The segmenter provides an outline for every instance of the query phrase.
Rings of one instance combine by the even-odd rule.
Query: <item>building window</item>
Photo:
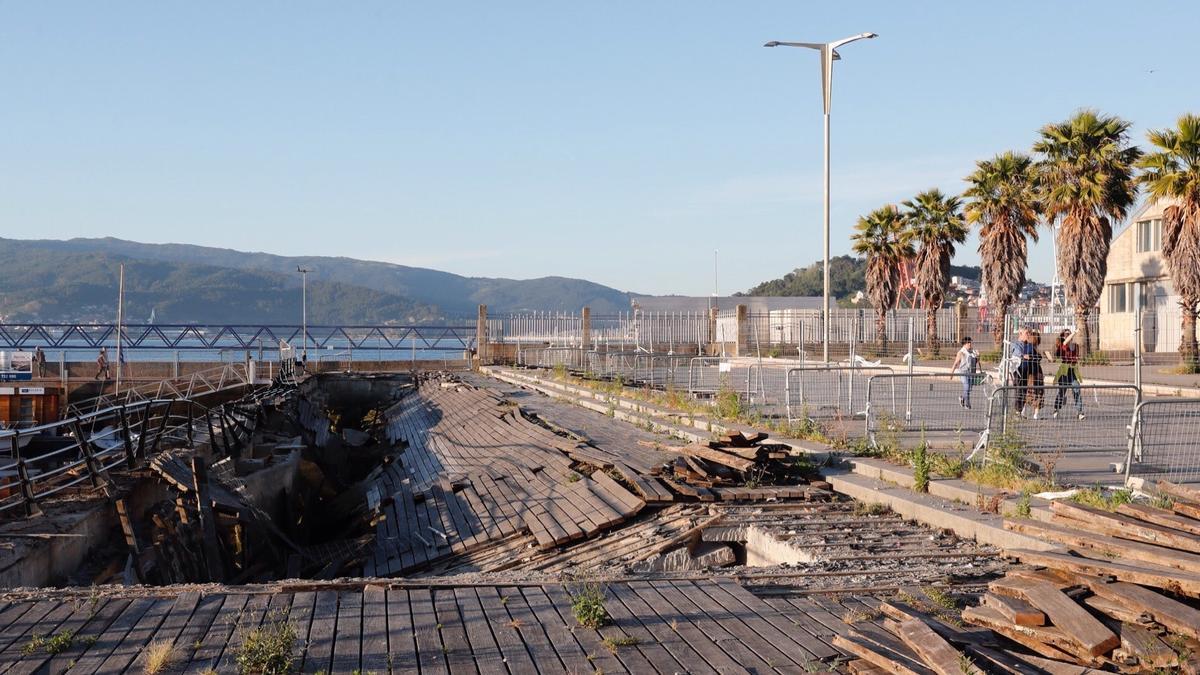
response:
[[[1131,311],[1129,294],[1127,284],[1123,283],[1108,284],[1108,304],[1107,311],[1111,313],[1121,313]]]
[[[1137,222],[1137,253],[1157,251],[1161,249],[1161,239],[1162,223],[1161,219],[1154,219]]]

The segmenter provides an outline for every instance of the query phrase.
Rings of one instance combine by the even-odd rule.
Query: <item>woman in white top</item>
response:
[[[960,350],[956,354],[951,370],[960,376],[962,383],[962,395],[960,399],[960,406],[967,409],[971,409],[971,392],[978,366],[979,355],[973,348],[972,338],[964,336]]]

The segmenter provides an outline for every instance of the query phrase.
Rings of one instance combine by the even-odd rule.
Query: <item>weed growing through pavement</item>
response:
[[[602,627],[609,621],[609,615],[605,606],[606,589],[596,583],[586,583],[572,591],[572,613],[580,626],[595,629]]]
[[[263,624],[248,632],[243,638],[236,651],[236,662],[239,672],[248,675],[284,675],[290,672],[294,664],[297,633],[295,626],[280,612],[271,612],[267,616]]]

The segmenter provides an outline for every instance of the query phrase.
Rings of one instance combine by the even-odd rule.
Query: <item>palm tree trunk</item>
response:
[[[1196,302],[1188,304],[1181,303],[1182,313],[1182,336],[1180,348],[1181,365],[1186,372],[1194,372],[1198,371],[1197,354],[1198,349],[1197,340],[1197,317]]]
[[[887,340],[886,319],[887,308],[882,308],[877,310],[876,325],[876,340],[881,353],[886,353]]]
[[[935,358],[940,354],[940,341],[938,337],[937,309],[931,306],[926,309],[926,318],[927,346]]]
[[[992,319],[993,323],[992,327],[994,342],[997,350],[1003,350],[1008,308],[1008,304],[1000,304],[995,308],[998,310]]]
[[[1075,312],[1076,334],[1079,336],[1075,343],[1078,345],[1080,358],[1086,357],[1090,351],[1092,343],[1088,319],[1090,312],[1089,307],[1076,305]]]

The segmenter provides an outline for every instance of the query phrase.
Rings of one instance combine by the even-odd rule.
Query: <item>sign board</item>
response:
[[[16,388],[12,387],[0,387],[0,395],[14,395],[16,392]]]
[[[18,392],[22,395],[45,395],[45,387],[20,387]]]
[[[0,381],[27,381],[32,379],[34,352],[14,351],[0,351]]]
[[[732,363],[727,361],[721,361],[718,365],[718,373],[728,373],[732,372]]]

